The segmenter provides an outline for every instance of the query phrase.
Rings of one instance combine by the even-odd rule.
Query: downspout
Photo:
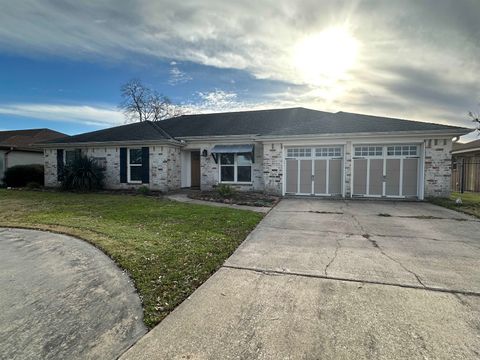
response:
[[[5,152],[4,157],[4,169],[7,170],[8,168],[8,154],[12,152],[13,152],[14,148],[12,146],[10,149]]]

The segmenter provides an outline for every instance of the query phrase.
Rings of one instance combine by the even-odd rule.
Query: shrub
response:
[[[63,172],[62,188],[66,190],[89,191],[101,189],[103,187],[104,173],[102,168],[98,166],[95,160],[83,155],[77,157],[69,164],[64,167]]]
[[[42,187],[42,185],[37,182],[30,182],[26,184],[26,187],[29,189],[38,189]]]
[[[235,193],[235,189],[228,185],[224,184],[220,184],[216,189],[217,193],[223,198],[231,198]]]
[[[137,192],[140,194],[144,195],[148,195],[150,192],[150,191],[149,187],[148,187],[144,185],[143,185],[138,188],[137,187]]]
[[[35,182],[43,186],[44,182],[44,165],[18,165],[7,169],[4,176],[3,180],[6,186],[11,187],[24,187],[31,182]]]

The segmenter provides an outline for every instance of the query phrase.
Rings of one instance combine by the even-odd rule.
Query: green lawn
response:
[[[457,193],[452,193],[450,198],[433,198],[429,199],[432,203],[449,208],[455,210],[463,212],[480,218],[480,193],[463,193],[465,194]],[[463,205],[456,205],[455,202],[456,198],[461,198]]]
[[[0,189],[0,226],[12,226],[44,229],[71,234],[82,238],[94,244],[106,253],[121,267],[127,271],[133,280],[142,300],[144,308],[144,323],[151,328],[160,321],[210,276],[238,246],[262,218],[261,214],[248,211],[225,208],[187,204],[141,196],[101,194],[80,194],[56,192],[24,191]]]

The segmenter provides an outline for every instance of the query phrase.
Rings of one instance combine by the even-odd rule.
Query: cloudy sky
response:
[[[255,0],[251,1],[195,0],[104,0],[90,1],[68,0],[23,0],[19,1],[2,1],[0,15],[0,129],[47,127],[71,134],[124,123],[125,119],[117,107],[120,100],[119,87],[131,78],[138,78],[192,112],[201,112],[301,106],[328,111],[348,111],[472,127],[466,112],[479,110],[480,92],[480,0],[328,1]]]

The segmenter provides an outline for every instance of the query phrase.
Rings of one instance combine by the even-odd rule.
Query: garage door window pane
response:
[[[287,149],[287,157],[311,157],[311,148],[289,148],[291,149]]]
[[[387,149],[387,155],[390,156],[417,156],[418,154],[418,146],[414,145],[396,145],[394,146],[388,146]]]
[[[318,157],[340,157],[342,153],[340,147],[324,147],[320,148],[316,148],[315,151],[315,156]]]
[[[383,154],[383,147],[381,146],[363,146],[361,147],[355,147],[354,152],[356,157],[357,156],[382,156]],[[341,148],[340,150],[339,148],[340,152],[339,157],[341,154]]]

